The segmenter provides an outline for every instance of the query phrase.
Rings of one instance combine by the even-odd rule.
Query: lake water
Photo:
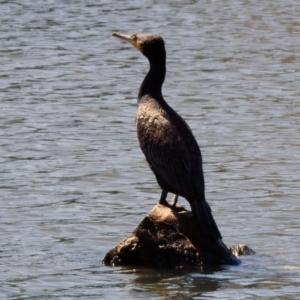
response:
[[[0,96],[0,161],[1,165],[0,186],[0,299],[300,299],[300,188],[300,83],[300,6],[297,0],[261,1],[234,0],[214,1],[94,1],[24,1],[0,1]],[[189,122],[202,150],[206,183],[207,199],[227,245],[245,243],[257,252],[256,256],[242,257],[242,265],[205,273],[199,271],[177,272],[130,267],[124,268],[103,266],[101,262],[107,251],[131,233],[158,200],[160,191],[138,145],[134,125],[138,87],[148,69],[148,61],[132,47],[110,36],[113,30],[129,34],[141,31],[159,33],[165,40],[167,51],[167,75],[163,91],[165,100]],[[178,204],[189,205],[181,197]]]

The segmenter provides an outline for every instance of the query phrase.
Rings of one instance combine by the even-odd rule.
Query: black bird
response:
[[[148,58],[150,65],[150,69],[142,83],[138,95],[138,106],[136,120],[137,133],[141,149],[162,190],[159,203],[167,206],[171,206],[166,200],[167,193],[170,192],[175,194],[174,200],[177,201],[177,195],[183,196],[190,204],[198,228],[202,235],[214,240],[222,239],[221,235],[211,212],[211,209],[205,198],[205,188],[201,153],[196,140],[190,128],[180,115],[179,115],[167,104],[162,95],[162,86],[165,78],[166,70],[166,53],[163,39],[159,35],[146,33],[139,33],[131,35],[126,35],[115,32],[111,35],[120,38],[130,43],[144,55]]]

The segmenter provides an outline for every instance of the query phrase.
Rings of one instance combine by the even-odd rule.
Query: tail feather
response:
[[[189,201],[191,206],[192,211],[197,225],[202,235],[211,237],[214,239],[222,239],[222,237],[215,221],[213,216],[211,212],[211,209],[208,203],[204,200],[191,200],[193,201]]]

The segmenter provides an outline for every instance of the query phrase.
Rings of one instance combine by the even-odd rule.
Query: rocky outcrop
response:
[[[103,263],[107,265],[137,265],[156,268],[174,268],[197,267],[205,267],[220,266],[225,264],[230,265],[238,265],[240,261],[226,246],[222,240],[211,240],[204,236],[201,236],[196,226],[192,213],[185,210],[183,207],[169,208],[158,203],[142,221],[130,236],[110,250],[103,259]],[[240,252],[233,252],[241,254],[242,251],[240,247]]]

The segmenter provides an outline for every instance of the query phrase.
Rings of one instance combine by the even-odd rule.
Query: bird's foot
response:
[[[176,209],[177,206],[176,206],[178,199],[179,196],[175,194],[172,199],[170,203],[165,199],[167,198],[160,198],[159,200],[159,204],[163,205],[172,209]]]
[[[162,205],[167,207],[172,208],[172,204],[171,206],[166,199],[159,199],[159,202],[158,203]]]
[[[167,195],[168,193],[167,191],[163,189],[159,200],[159,204],[169,207],[170,207],[170,205],[166,200]]]

